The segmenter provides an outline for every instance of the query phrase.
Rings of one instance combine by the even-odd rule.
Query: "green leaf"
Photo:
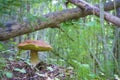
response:
[[[8,78],[12,78],[13,74],[10,72],[5,72],[6,77]]]
[[[19,72],[22,73],[26,73],[26,71],[23,67],[23,69],[15,68],[14,70]]]
[[[48,70],[53,71],[53,68],[51,67],[47,67]]]
[[[23,61],[29,65],[31,65],[30,61],[28,59],[25,61]]]
[[[61,79],[55,78],[55,80],[59,80]]]
[[[3,49],[3,45],[1,43],[0,45],[0,50],[2,50]]]

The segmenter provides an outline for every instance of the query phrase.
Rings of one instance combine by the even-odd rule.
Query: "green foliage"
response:
[[[19,0],[0,0],[0,10],[1,10],[0,14],[4,14],[3,13],[7,14],[11,12],[11,11],[15,11],[18,6],[19,8],[22,4],[23,3]]]
[[[10,46],[12,46],[16,44],[13,42],[7,42],[7,44],[4,42],[0,42],[0,77],[1,79],[4,75],[5,76],[9,78],[13,77],[12,76],[12,73],[8,71],[6,71],[4,70],[7,64],[7,61],[8,60],[12,59],[14,59],[9,56],[12,52],[13,55],[12,51],[8,50]],[[6,60],[6,58],[10,58],[9,59]]]
[[[37,3],[38,5],[38,3],[52,1],[50,0],[43,0],[45,1],[41,0],[0,0],[0,10],[1,10],[0,14],[4,14],[2,13],[7,14],[8,14],[12,12],[17,12],[17,8],[18,10],[19,8],[24,6],[24,9],[26,9],[25,5],[29,3],[30,4],[32,5],[33,3],[33,5]]]
[[[0,50],[2,51],[4,49],[3,44],[0,44]]]
[[[6,60],[4,58],[0,58],[0,65],[1,63],[0,68],[0,70],[1,72],[6,65]]]
[[[87,64],[82,64],[79,62],[74,60],[70,62],[74,65],[76,73],[78,74],[78,79],[88,80],[89,79],[90,80],[91,79],[89,75],[90,75],[90,66]]]
[[[0,78],[2,78],[4,74],[4,68],[6,65],[6,60],[5,59],[0,57]]]
[[[114,61],[110,61],[112,58],[112,55],[109,54],[110,57],[109,57],[108,61],[104,64],[105,55],[104,54],[104,45],[110,45],[108,46],[107,46],[107,50],[110,50],[112,48],[112,44],[111,43],[113,40],[113,38],[111,38],[113,35],[113,29],[110,27],[105,27],[104,30],[102,29],[98,19],[97,18],[93,18],[96,19],[92,21],[88,21],[88,22],[84,24],[82,21],[83,20],[76,21],[72,20],[61,24],[61,30],[62,28],[65,32],[62,31],[58,29],[53,29],[55,30],[50,29],[49,35],[53,35],[51,36],[49,36],[49,38],[55,51],[60,55],[56,57],[52,57],[52,61],[54,58],[54,62],[60,65],[69,66],[75,67],[74,68],[74,69],[77,75],[76,78],[79,79],[86,80],[103,79],[103,80],[108,78],[108,76],[113,76],[111,73],[111,69],[112,71],[114,67],[113,62]],[[106,75],[103,77],[99,77],[99,72],[102,72]],[[106,40],[107,38],[107,42],[106,44],[102,41]],[[105,35],[107,36],[104,40],[103,37]],[[58,57],[61,58],[61,59],[58,59]],[[106,54],[110,52],[108,51],[108,52]],[[62,58],[64,60],[61,60]],[[63,64],[67,63],[66,64],[66,65]],[[98,62],[95,61],[97,60]],[[105,33],[104,31],[105,29]],[[56,62],[55,60],[56,58]],[[95,73],[94,71],[95,69]]]
[[[4,45],[5,44],[0,43],[0,78],[2,78],[4,74],[3,72],[5,72],[3,70],[6,65],[6,61],[5,58],[3,58],[1,51],[4,50],[5,50]]]

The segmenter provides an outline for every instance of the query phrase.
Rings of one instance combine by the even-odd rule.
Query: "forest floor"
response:
[[[61,67],[53,64],[48,64],[43,62],[39,62],[36,66],[37,67],[34,67],[27,62],[25,61],[19,60],[21,61],[7,61],[7,64],[5,68],[4,69],[5,73],[6,71],[7,73],[5,76],[4,74],[1,80],[65,80],[73,77],[74,75],[75,77],[73,70],[74,69]]]

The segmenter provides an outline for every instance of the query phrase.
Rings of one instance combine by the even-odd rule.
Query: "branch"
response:
[[[100,16],[100,9],[98,7],[91,5],[88,3],[82,0],[70,0],[68,1],[83,9],[87,12],[89,12],[97,16]],[[115,24],[115,25],[120,27],[120,18],[117,17],[110,14],[106,12],[104,12],[103,11],[104,17],[105,20],[114,24]]]
[[[0,41],[7,40],[14,37],[28,33],[32,32],[46,28],[51,27],[56,27],[56,24],[59,24],[66,21],[74,19],[78,19],[78,18],[87,16],[88,15],[92,15],[92,14],[91,12],[87,12],[82,10],[79,8],[75,8],[71,9],[68,9],[61,11],[56,12],[47,14],[45,15],[43,15],[43,17],[48,19],[50,21],[43,21],[39,19],[37,20],[37,24],[32,25],[35,26],[31,28],[29,23],[25,22],[22,24],[18,22],[11,22],[7,24],[6,25],[4,28],[5,29],[1,28],[0,29]],[[115,2],[116,4],[116,8],[119,7],[120,7],[120,0],[113,0],[115,1],[113,2],[114,1],[107,2],[109,3],[103,4],[105,5],[104,9],[105,7],[105,10],[110,10],[114,9],[114,3]],[[97,8],[99,5],[96,5]]]

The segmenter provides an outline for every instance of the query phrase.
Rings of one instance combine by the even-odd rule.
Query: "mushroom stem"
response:
[[[39,51],[31,50],[30,56],[30,60],[33,66],[34,65],[35,66],[39,61],[38,52]]]

